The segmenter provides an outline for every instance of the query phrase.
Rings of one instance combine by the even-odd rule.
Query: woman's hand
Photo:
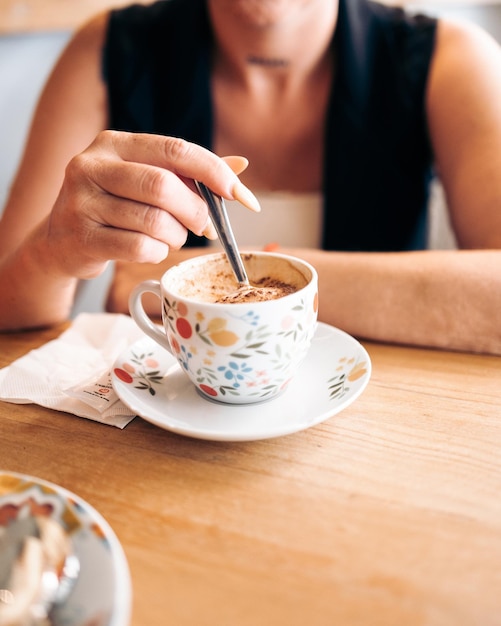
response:
[[[53,258],[59,260],[60,272],[79,278],[90,278],[98,275],[109,260],[157,263],[166,258],[170,249],[179,249],[185,242],[189,231],[215,239],[215,233],[208,216],[207,206],[197,193],[193,180],[200,180],[216,193],[228,199],[236,199],[249,208],[258,211],[259,205],[255,197],[236,177],[247,165],[247,160],[242,157],[229,157],[222,159],[204,148],[180,139],[155,135],[102,131],[86,150],[72,159],[67,167],[62,188],[44,227]]]

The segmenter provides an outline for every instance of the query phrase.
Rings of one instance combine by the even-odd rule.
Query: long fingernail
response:
[[[237,176],[239,175],[248,167],[249,163],[248,159],[244,157],[231,155],[232,156],[227,156],[222,158],[229,166]]]
[[[233,197],[246,207],[251,210],[255,212],[260,212],[261,208],[259,202],[256,197],[241,181],[237,180],[233,187],[232,191]]]
[[[202,234],[207,238],[212,240],[216,240],[218,237],[217,233],[213,224],[210,218],[209,217],[205,228]]]

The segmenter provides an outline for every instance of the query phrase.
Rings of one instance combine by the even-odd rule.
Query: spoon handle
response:
[[[210,216],[212,220],[216,231],[227,256],[233,271],[239,284],[244,285],[249,285],[249,280],[247,276],[229,220],[225,205],[223,199],[215,194],[205,185],[198,181],[194,181],[198,191],[208,206]]]

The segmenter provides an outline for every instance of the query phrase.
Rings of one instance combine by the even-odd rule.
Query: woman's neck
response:
[[[218,71],[251,88],[253,84],[262,85],[263,81],[275,83],[283,89],[314,75],[324,66],[337,21],[337,2],[330,0],[207,0],[216,41],[215,60]]]

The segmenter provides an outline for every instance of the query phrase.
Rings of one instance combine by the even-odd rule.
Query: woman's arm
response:
[[[501,49],[493,39],[475,26],[440,21],[427,93],[427,118],[438,171],[445,190],[451,221],[461,250],[374,254],[354,254],[296,251],[317,267],[321,283],[320,318],[360,337],[384,341],[448,349],[501,354]]]
[[[430,134],[440,178],[444,187],[451,220],[460,248],[501,248],[501,132],[501,48],[490,36],[474,25],[441,21],[439,25],[436,50],[430,76],[427,97],[427,111]]]
[[[445,191],[452,224],[461,250],[381,254],[303,253],[304,257],[317,266],[322,284],[320,298],[320,318],[357,336],[384,341],[501,354],[501,49],[488,35],[473,25],[457,24],[440,21],[427,93],[427,118],[437,166]]]
[[[77,279],[51,267],[57,259],[46,238],[47,220],[62,183],[66,166],[72,156],[85,149],[107,122],[103,87],[99,76],[101,40],[106,18],[102,15],[98,20],[81,30],[69,44],[55,67],[41,96],[33,119],[22,159],[0,221],[0,287],[2,294],[0,309],[0,328],[14,328],[55,322],[66,317],[71,307]]]
[[[193,179],[200,180],[227,198],[239,198],[253,205],[253,196],[239,181],[232,169],[241,169],[241,161],[229,164],[203,148],[178,139],[153,135],[102,131],[107,125],[106,90],[101,78],[101,58],[107,15],[102,15],[83,28],[71,42],[54,69],[38,105],[24,155],[0,224],[0,330],[5,330],[48,325],[66,319],[72,306],[77,280],[95,277],[104,270],[109,260],[118,260],[155,263],[165,258],[171,248],[175,250],[184,244],[188,230],[212,236],[206,206],[194,189]]]

